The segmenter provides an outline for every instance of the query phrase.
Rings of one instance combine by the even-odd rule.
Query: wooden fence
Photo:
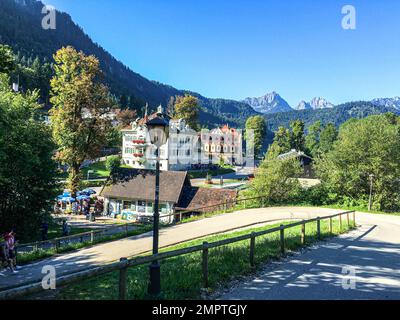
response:
[[[86,232],[47,240],[21,244],[17,245],[17,250],[21,248],[32,248],[32,251],[37,251],[42,247],[46,247],[45,249],[55,248],[56,252],[64,245],[70,244],[73,240],[78,239],[80,243],[84,242],[85,237],[89,239],[86,241],[93,243],[99,235],[103,234],[104,237],[106,232],[116,229],[125,229],[126,236],[128,235],[129,226],[136,226],[147,222],[142,223],[133,222],[93,231]],[[172,217],[174,217],[176,223],[182,222],[185,216],[194,215],[199,215],[204,217],[208,214],[215,212],[227,213],[229,209],[234,207],[241,203],[243,204],[243,208],[246,209],[251,201],[259,200],[262,208],[266,203],[266,196],[259,196],[257,197],[253,197],[237,199],[207,206],[195,208],[190,210],[160,216],[161,219]]]
[[[88,242],[94,243],[97,238],[101,235],[103,236],[107,236],[106,233],[113,230],[121,229],[121,233],[128,235],[129,227],[141,225],[136,222],[131,222],[97,230],[92,230],[88,232],[80,233],[63,237],[60,237],[43,241],[20,244],[16,247],[17,251],[21,251],[22,248],[32,248],[33,251],[36,251],[43,247],[47,250],[48,249],[54,248],[57,253],[63,245],[67,245],[74,242],[76,240],[81,243],[85,242],[86,237]]]
[[[249,262],[251,266],[255,265],[254,256],[255,258],[255,246],[256,238],[265,235],[279,232],[280,236],[280,245],[281,253],[285,254],[285,230],[295,227],[301,226],[301,232],[300,236],[301,242],[304,246],[306,239],[306,224],[317,222],[317,238],[321,238],[321,221],[325,220],[329,220],[329,232],[332,233],[333,219],[339,218],[339,228],[343,228],[343,216],[346,216],[347,225],[350,226],[350,215],[353,214],[353,226],[356,226],[356,215],[355,211],[349,211],[328,216],[315,218],[292,223],[287,225],[283,225],[263,231],[255,232],[210,243],[204,242],[203,244],[172,251],[163,252],[156,255],[133,258],[134,259],[121,258],[119,262],[97,267],[82,271],[61,276],[56,279],[57,288],[68,285],[101,275],[116,271],[119,271],[119,299],[124,301],[127,297],[127,272],[128,268],[150,263],[154,261],[158,261],[183,255],[202,251],[202,284],[204,288],[209,288],[209,275],[208,262],[209,250],[246,240],[250,240],[249,251]],[[5,290],[0,292],[0,299],[16,299],[28,295],[44,291],[41,283],[35,283]]]

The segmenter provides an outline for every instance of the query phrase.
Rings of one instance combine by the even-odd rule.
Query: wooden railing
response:
[[[130,226],[136,226],[141,225],[136,222],[132,222],[113,226],[107,228],[103,228],[98,230],[93,230],[86,232],[71,235],[63,237],[60,237],[43,241],[32,242],[30,243],[18,244],[17,250],[21,251],[22,248],[31,248],[36,251],[43,247],[47,246],[46,250],[54,248],[57,253],[62,245],[68,245],[74,241],[72,240],[78,239],[80,243],[83,243],[86,237],[88,242],[94,243],[96,239],[100,235],[107,236],[106,233],[113,230],[120,229],[122,234],[124,231],[127,236],[128,234]]]
[[[85,238],[89,238],[86,241],[90,243],[94,243],[99,234],[103,234],[104,235],[111,230],[116,229],[125,228],[126,235],[128,235],[128,227],[147,223],[145,222],[140,223],[134,222],[124,224],[98,230],[93,230],[91,231],[47,240],[21,244],[18,244],[17,251],[22,252],[20,251],[26,252],[28,250],[18,250],[25,248],[33,248],[28,252],[37,251],[40,249],[48,250],[53,248],[57,252],[64,246],[70,245],[75,238],[80,240],[77,242],[83,243]],[[188,210],[161,216],[161,219],[173,217],[175,218],[175,223],[179,223],[182,222],[185,216],[193,214],[204,217],[215,212],[220,212],[225,213],[231,208],[233,208],[242,202],[244,210],[250,201],[261,199],[261,207],[264,207],[266,196],[259,196],[255,197],[236,199],[202,207],[195,208]]]
[[[121,258],[119,262],[112,263],[104,266],[95,267],[90,269],[61,276],[56,279],[57,288],[68,285],[94,277],[116,271],[119,271],[119,299],[124,301],[127,297],[127,272],[128,268],[134,267],[145,264],[196,252],[202,251],[202,284],[204,288],[208,288],[209,284],[209,273],[208,264],[209,250],[223,246],[246,240],[250,240],[249,251],[249,262],[251,266],[255,265],[254,256],[255,258],[255,241],[257,237],[279,232],[280,236],[280,250],[283,255],[285,252],[285,230],[299,226],[301,226],[301,235],[300,233],[301,244],[304,245],[306,240],[306,225],[310,223],[317,222],[317,238],[321,239],[321,221],[325,220],[329,220],[329,233],[333,234],[333,218],[339,218],[339,228],[342,229],[343,225],[343,216],[346,216],[347,224],[350,228],[350,215],[353,214],[353,226],[356,226],[356,215],[355,211],[349,211],[327,216],[304,220],[258,232],[255,232],[210,243],[204,242],[203,244],[172,251],[163,252],[156,255],[132,258],[134,259]],[[0,299],[16,299],[28,295],[44,291],[41,282],[13,288],[0,292]]]

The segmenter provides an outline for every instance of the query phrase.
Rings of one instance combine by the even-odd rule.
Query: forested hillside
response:
[[[299,119],[305,122],[305,127],[307,128],[312,124],[319,120],[324,124],[332,123],[338,126],[351,118],[355,118],[359,119],[364,118],[370,115],[392,112],[396,114],[400,114],[399,110],[393,108],[375,105],[370,102],[361,102],[350,102],[335,107],[331,109],[309,110],[294,111],[265,115],[268,127],[270,130],[275,132],[281,126],[288,128],[292,121]]]
[[[171,96],[183,95],[185,91],[147,79],[133,71],[117,60],[100,46],[96,44],[83,32],[82,28],[75,24],[67,13],[57,13],[57,26],[55,30],[45,30],[41,27],[43,3],[33,0],[0,0],[0,42],[11,46],[17,54],[17,60],[20,65],[12,80],[16,83],[19,75],[21,86],[26,89],[40,88],[41,92],[42,102],[48,105],[48,94],[49,88],[48,81],[52,74],[51,64],[53,54],[59,49],[64,46],[70,45],[87,54],[92,54],[99,58],[106,82],[110,87],[112,92],[120,101],[121,106],[136,109],[140,112],[147,101],[153,109],[160,104],[166,106]],[[237,126],[242,126],[248,115],[257,114],[248,104],[235,101],[220,99],[216,100],[206,98],[196,93],[202,107],[200,114],[200,119],[203,125],[213,126],[227,123]]]

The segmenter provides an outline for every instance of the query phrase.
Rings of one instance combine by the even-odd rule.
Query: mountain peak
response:
[[[380,98],[374,99],[371,101],[374,105],[378,105],[379,106],[393,108],[397,110],[400,110],[400,97],[396,96],[398,97],[388,98]]]
[[[313,109],[320,109],[333,108],[334,106],[332,103],[328,102],[325,98],[321,97],[316,97],[311,100],[310,105],[311,105]]]
[[[325,98],[321,97],[315,97],[309,102],[307,102],[303,100],[300,102],[296,108],[296,110],[304,110],[315,109],[313,110],[320,109],[333,108],[334,106],[332,103],[328,102]]]
[[[250,97],[243,100],[243,101],[252,107],[255,111],[266,114],[268,113],[272,113],[285,112],[293,110],[285,100],[276,92],[272,91],[273,92],[268,93],[263,96],[255,98]]]

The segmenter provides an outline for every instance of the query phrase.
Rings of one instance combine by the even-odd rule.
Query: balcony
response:
[[[143,153],[134,153],[133,156],[137,158],[141,158],[145,156],[144,155]]]
[[[140,140],[132,140],[132,143],[136,145],[142,145],[146,144],[146,141],[144,140],[138,139]]]

